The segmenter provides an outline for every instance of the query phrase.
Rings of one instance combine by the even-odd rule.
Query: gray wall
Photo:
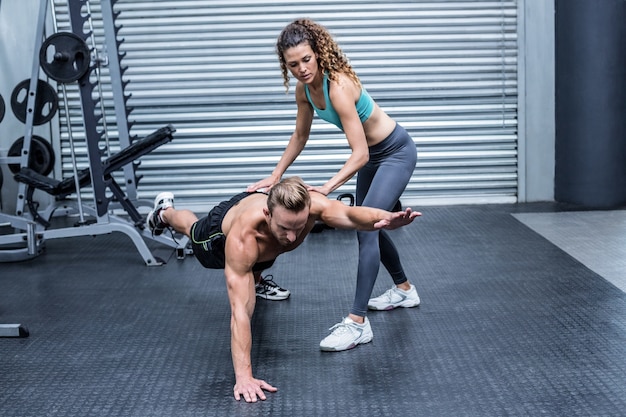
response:
[[[554,2],[550,0],[520,0],[519,5],[519,71],[519,151],[519,185],[518,202],[554,201],[555,143],[555,93]]]
[[[611,208],[623,206],[626,201],[626,2],[622,0],[557,0],[556,5],[556,134],[555,197],[557,201],[592,208]]]

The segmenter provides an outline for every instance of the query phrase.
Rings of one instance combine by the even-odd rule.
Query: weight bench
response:
[[[103,178],[92,180],[90,167],[77,172],[77,180],[74,176],[60,180],[47,177],[24,166],[13,178],[27,186],[26,201],[32,220],[19,216],[12,216],[11,222],[14,227],[26,232],[0,236],[0,245],[27,243],[26,253],[23,249],[0,250],[0,260],[16,261],[31,258],[41,253],[45,239],[104,234],[116,231],[127,234],[133,241],[148,266],[162,265],[163,261],[155,258],[144,240],[145,237],[176,249],[178,258],[182,260],[187,252],[188,237],[184,236],[178,240],[163,235],[153,236],[151,232],[145,229],[145,220],[112,176],[114,172],[173,139],[174,127],[168,125],[141,139],[136,140],[128,147],[102,161],[101,170]],[[76,182],[82,187],[90,184],[108,188],[114,196],[104,202],[98,202],[99,207],[91,207],[84,205],[79,206],[95,217],[97,221],[87,224],[79,224],[80,227],[67,227],[56,229],[50,229],[50,218],[59,202],[63,202],[69,195],[76,192]],[[43,217],[38,210],[38,203],[33,201],[34,190],[41,190],[55,197],[56,202],[48,208]],[[118,201],[129,216],[131,221],[108,213],[109,201]]]
[[[131,145],[103,161],[103,174],[105,182],[115,197],[129,215],[135,226],[144,229],[144,220],[135,207],[128,199],[113,177],[112,173],[173,139],[174,128],[170,124],[141,139],[134,141]],[[42,175],[27,167],[23,167],[19,172],[14,175],[15,180],[28,185],[26,200],[29,210],[35,221],[47,228],[51,225],[49,221],[41,216],[38,211],[37,203],[33,201],[33,192],[38,189],[53,196],[58,200],[62,200],[76,191],[76,181],[74,176],[58,180]],[[81,188],[91,183],[91,176],[89,167],[78,171],[78,183]]]

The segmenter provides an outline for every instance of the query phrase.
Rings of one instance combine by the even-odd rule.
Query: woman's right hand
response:
[[[280,178],[276,179],[274,176],[270,176],[257,182],[247,187],[247,192],[254,192],[258,190],[261,190],[267,192],[276,184],[280,181]]]

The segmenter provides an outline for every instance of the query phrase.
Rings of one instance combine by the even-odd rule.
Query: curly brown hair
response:
[[[309,19],[297,19],[285,27],[280,34],[276,44],[276,52],[278,56],[280,64],[285,87],[288,93],[289,87],[289,72],[283,54],[285,50],[298,45],[306,41],[317,56],[318,65],[321,71],[326,72],[331,80],[336,81],[338,73],[344,73],[356,83],[361,86],[359,78],[350,64],[348,59],[326,28],[319,24]]]

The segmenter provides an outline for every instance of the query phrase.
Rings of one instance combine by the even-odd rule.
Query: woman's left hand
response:
[[[308,191],[312,191],[320,193],[326,196],[330,193],[330,190],[323,186],[320,187],[316,186],[307,185],[307,187]]]

